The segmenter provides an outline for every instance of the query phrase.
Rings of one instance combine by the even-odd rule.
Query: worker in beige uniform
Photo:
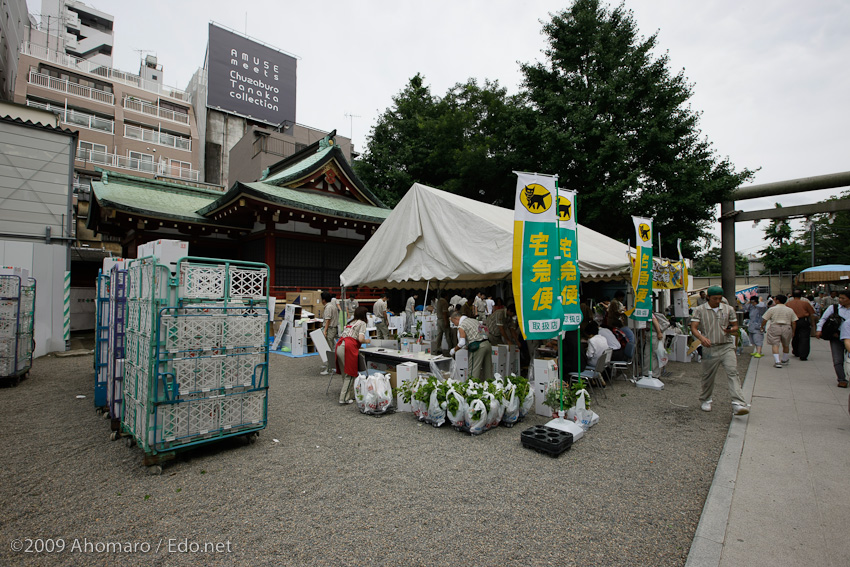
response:
[[[473,304],[475,317],[481,322],[485,321],[487,308],[483,292],[480,292],[475,296]]]
[[[458,327],[458,344],[452,351],[452,355],[462,348],[466,348],[469,353],[469,368],[468,375],[469,379],[478,382],[489,381],[493,379],[492,355],[492,348],[488,339],[479,329],[479,322],[473,317],[463,316],[459,310],[453,312],[450,318],[453,325]]]
[[[765,312],[762,318],[761,328],[764,329],[767,322],[771,322],[765,337],[766,343],[771,346],[774,358],[774,366],[781,369],[784,364],[788,364],[790,346],[798,318],[794,310],[785,305],[787,298],[783,293],[774,297],[775,304]],[[780,361],[780,346],[783,353]]]
[[[454,335],[451,326],[449,316],[449,304],[447,298],[448,292],[442,291],[436,305],[437,328],[436,347],[435,352],[440,352],[442,348],[442,342],[444,334],[449,350],[455,346]]]
[[[324,307],[323,312],[323,333],[327,341],[328,346],[332,349],[334,349],[339,333],[339,310],[332,296],[329,292],[321,292],[321,300]],[[322,370],[321,374],[327,376],[331,362],[329,357],[327,366]]]
[[[749,407],[745,400],[738,380],[737,363],[733,338],[738,332],[737,316],[733,308],[722,301],[723,297],[723,289],[719,286],[710,286],[707,291],[707,302],[698,306],[693,310],[690,328],[695,338],[699,340],[703,348],[700,407],[705,412],[711,411],[713,390],[715,385],[715,379],[721,365],[727,373],[729,393],[732,399],[733,415],[744,415],[749,413]]]
[[[378,339],[389,339],[390,337],[388,327],[387,304],[388,296],[385,292],[374,304],[373,309],[373,314],[377,318],[376,325]]]

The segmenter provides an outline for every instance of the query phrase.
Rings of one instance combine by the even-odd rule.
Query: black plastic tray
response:
[[[521,435],[521,442],[524,447],[549,455],[553,457],[557,457],[570,448],[573,442],[573,434],[543,425],[537,425],[523,431]]]

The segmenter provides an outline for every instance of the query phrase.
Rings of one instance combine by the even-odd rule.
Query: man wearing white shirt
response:
[[[840,338],[822,336],[822,328],[827,319],[837,310],[838,315],[843,318],[845,323],[850,319],[850,291],[846,290],[841,290],[837,295],[838,304],[829,306],[825,308],[820,319],[817,324],[817,331],[816,336],[820,339],[829,340],[831,349],[833,364],[838,381],[838,387],[843,388],[848,388],[847,376],[844,369],[845,349],[843,342]]]

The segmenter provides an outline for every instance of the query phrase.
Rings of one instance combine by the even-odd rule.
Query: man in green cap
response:
[[[716,376],[721,365],[727,373],[729,390],[732,401],[733,415],[744,415],[749,413],[749,407],[744,399],[738,379],[737,362],[733,338],[738,332],[737,316],[733,308],[723,301],[723,289],[718,286],[710,286],[707,291],[707,302],[696,307],[693,312],[690,326],[693,336],[699,340],[703,348],[701,390],[701,410],[711,411],[712,397]]]

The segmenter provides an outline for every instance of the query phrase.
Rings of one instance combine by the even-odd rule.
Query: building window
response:
[[[136,151],[128,150],[128,156],[130,161],[129,168],[149,173],[155,173],[156,171],[153,155],[145,154]]]
[[[107,147],[104,145],[90,142],[80,141],[78,148],[79,159],[100,163],[106,163]]]

